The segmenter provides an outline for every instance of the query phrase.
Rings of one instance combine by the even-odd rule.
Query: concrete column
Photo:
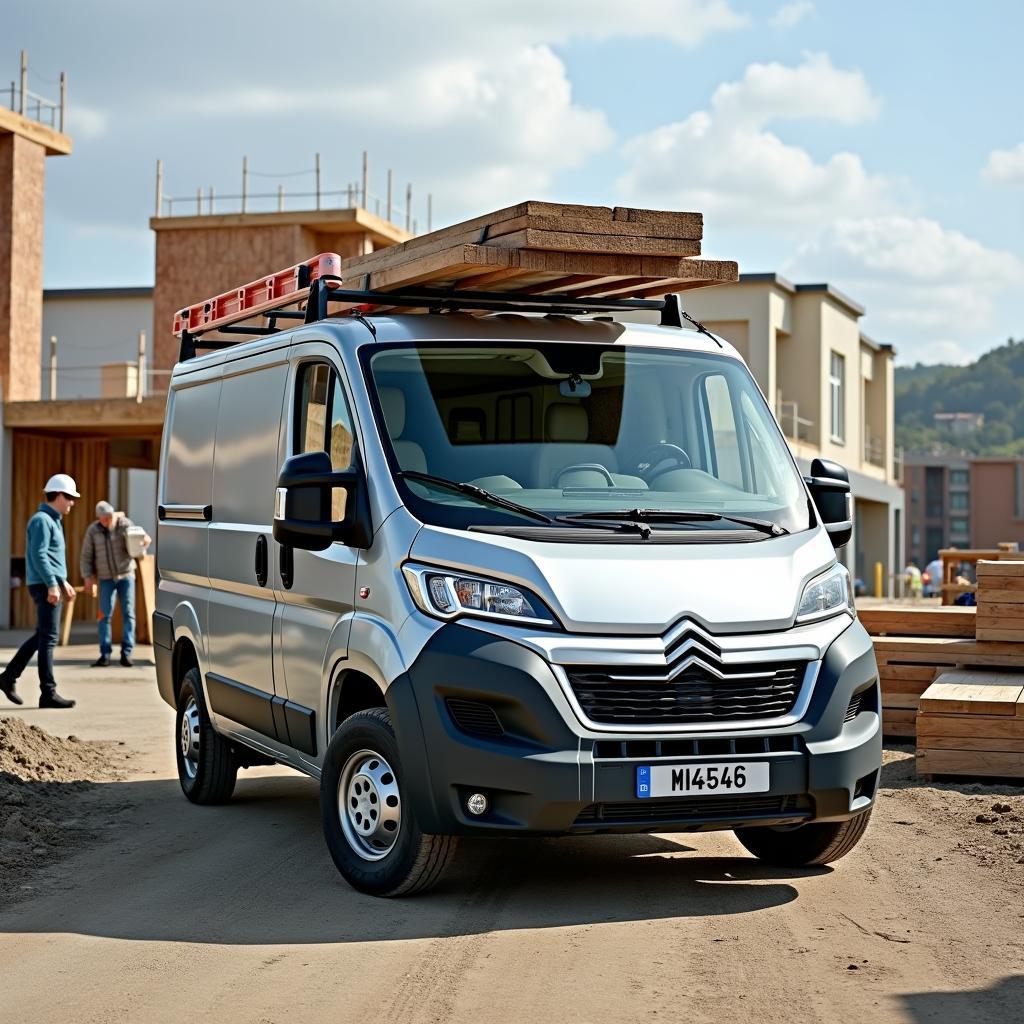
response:
[[[38,400],[41,396],[41,359],[45,146],[12,132],[0,136],[0,378],[6,400]]]

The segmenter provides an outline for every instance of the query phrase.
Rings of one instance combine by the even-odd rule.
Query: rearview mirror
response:
[[[816,458],[811,462],[811,475],[804,478],[820,519],[835,549],[839,549],[849,542],[853,534],[852,496],[848,473],[843,466],[829,460]]]
[[[324,550],[337,541],[356,547],[367,547],[369,542],[369,528],[365,489],[361,469],[357,463],[352,470],[337,472],[332,469],[330,458],[326,452],[320,451],[293,456],[286,460],[280,472],[276,490],[273,526],[274,539],[284,545],[312,551]],[[335,496],[340,490],[342,500],[336,503]]]

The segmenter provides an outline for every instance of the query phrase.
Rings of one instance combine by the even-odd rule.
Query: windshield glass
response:
[[[806,495],[792,457],[758,389],[743,364],[729,357],[666,349],[571,343],[535,344],[461,342],[400,344],[369,349],[364,366],[390,441],[389,459],[410,509],[424,522],[456,527],[501,525],[543,526],[543,517],[572,516],[578,529],[580,514],[645,511],[655,529],[743,530],[727,516],[766,521],[790,533],[810,527]],[[702,513],[677,524],[663,513]],[[506,500],[493,503],[475,487]]]

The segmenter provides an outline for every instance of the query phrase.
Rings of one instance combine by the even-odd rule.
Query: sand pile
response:
[[[74,735],[64,740],[16,718],[0,718],[0,890],[17,888],[33,867],[51,862],[64,852],[93,838],[101,828],[89,812],[91,801],[89,797],[97,783],[116,780],[124,776],[128,752],[123,744],[79,741]]]

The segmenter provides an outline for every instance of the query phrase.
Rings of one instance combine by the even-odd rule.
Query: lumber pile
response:
[[[977,621],[976,636],[980,640],[1024,642],[1024,560],[1009,561],[978,560],[977,565]]]
[[[858,617],[866,630],[873,636],[935,636],[951,638],[974,638],[976,609],[972,607],[929,605],[925,606],[913,606],[895,604],[858,609]]]
[[[922,775],[946,774],[1024,778],[1024,672],[964,671],[942,671],[921,697],[917,726],[917,772]]]
[[[921,698],[939,672],[949,669],[1006,669],[1024,672],[1024,644],[929,636],[914,637],[874,637],[874,645],[881,686],[883,730],[886,736],[912,738],[916,736],[917,714]]]
[[[364,255],[342,261],[342,288],[385,292],[414,287],[500,292],[557,293],[566,297],[644,297],[739,280],[736,262],[699,259],[703,229],[703,215],[694,213],[528,201]]]

